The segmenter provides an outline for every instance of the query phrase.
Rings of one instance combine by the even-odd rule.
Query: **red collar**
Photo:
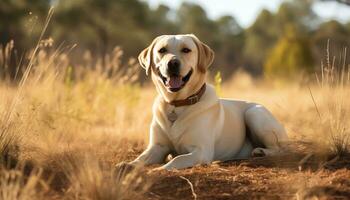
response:
[[[167,103],[174,106],[177,107],[192,105],[200,101],[200,99],[203,95],[205,92],[206,88],[206,84],[202,84],[204,85],[194,94],[190,96],[185,99],[179,100],[175,100]]]

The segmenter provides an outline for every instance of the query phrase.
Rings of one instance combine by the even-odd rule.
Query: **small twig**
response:
[[[308,85],[309,92],[313,102],[318,115],[321,122],[322,124],[322,118],[317,105],[312,92],[310,87]]]
[[[302,167],[313,155],[313,153],[311,153],[307,154],[301,161],[300,159],[298,166],[299,164],[298,168],[300,172],[302,168]]]
[[[339,160],[339,156],[335,156],[334,158],[330,160],[325,162],[322,164],[321,164],[320,168],[323,168],[327,165],[332,164]]]
[[[153,196],[158,197],[156,198],[160,198],[162,197],[152,192],[148,193],[151,194]]]
[[[218,168],[216,169],[226,172],[227,172],[231,171],[223,168],[218,167],[220,168]]]
[[[194,198],[194,200],[198,199],[197,198],[197,195],[194,191],[194,187],[192,183],[191,184],[190,180],[182,176],[179,176],[180,178],[186,181],[187,181],[187,182],[190,186],[192,193],[192,194]]]

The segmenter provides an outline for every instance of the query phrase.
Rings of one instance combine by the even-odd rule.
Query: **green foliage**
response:
[[[72,66],[68,66],[66,71],[65,80],[65,85],[67,88],[71,88],[71,87],[73,83],[72,84],[73,78],[73,68]]]
[[[242,50],[244,46],[244,35],[243,30],[234,18],[230,16],[222,16],[215,21],[217,28],[218,32],[214,36],[216,41],[215,42],[216,46],[214,46],[216,57],[214,65],[215,65],[215,71],[220,71],[223,79],[230,78],[231,74],[238,68],[236,67],[242,65],[243,61],[243,54]]]
[[[216,23],[219,31],[222,35],[226,35],[239,34],[241,31],[242,33],[242,28],[235,19],[234,17],[226,15],[224,15],[216,20]]]
[[[147,31],[148,8],[147,5],[136,0],[121,0],[117,1],[101,0],[97,1],[93,0],[60,0],[56,9],[55,17],[53,20],[52,33],[55,40],[62,41],[66,41],[70,43],[78,43],[78,45],[83,45],[82,47],[91,49],[94,53],[98,53],[104,55],[117,45],[122,46],[125,52],[128,56],[137,54],[141,47],[141,45],[145,45],[150,37]]]
[[[296,0],[292,1],[287,1],[281,4],[275,17],[279,30],[275,30],[277,31],[279,35],[283,34],[284,29],[286,25],[291,24],[293,24],[299,33],[305,33],[314,28],[319,22],[317,15],[313,12],[312,7],[312,1],[299,0]]]
[[[311,72],[313,69],[313,61],[311,52],[306,39],[298,36],[297,32],[293,26],[288,26],[285,31],[284,35],[280,38],[275,47],[273,48],[264,65],[264,70],[265,76],[270,77],[287,77],[291,78],[299,75],[303,72]]]
[[[216,92],[219,96],[222,92],[221,91],[221,84],[222,82],[221,73],[222,72],[218,71],[215,76],[214,79],[214,83]]]
[[[244,54],[246,58],[249,69],[259,74],[262,72],[262,67],[265,62],[270,51],[277,43],[279,38],[283,36],[286,26],[290,25],[294,26],[302,37],[306,34],[313,28],[314,28],[318,21],[317,17],[312,10],[312,5],[310,1],[298,0],[293,1],[286,1],[281,4],[276,14],[271,13],[267,10],[263,10],[258,16],[254,23],[246,32]]]
[[[274,21],[276,20],[272,13],[267,10],[263,10],[259,15],[254,23],[251,27],[246,30],[245,41],[244,56],[247,58],[248,62],[247,62],[251,69],[251,70],[259,72],[262,70],[260,68],[267,55],[268,51],[272,48],[273,44],[276,42],[278,37],[277,32],[277,28]]]
[[[180,32],[185,33],[194,33],[200,38],[204,38],[209,41],[206,42],[212,42],[212,34],[218,31],[217,30],[217,29],[214,22],[208,18],[204,9],[200,6],[196,4],[187,3],[183,3],[180,7],[177,13],[179,24]]]

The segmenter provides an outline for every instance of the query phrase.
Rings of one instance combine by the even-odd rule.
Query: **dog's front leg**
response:
[[[133,161],[128,164],[130,164],[136,166],[148,165],[155,164],[159,164],[164,163],[165,158],[169,151],[169,148],[166,146],[158,144],[152,144],[140,155]]]
[[[193,149],[195,150],[189,153],[177,156],[170,161],[166,164],[158,168],[159,169],[164,169],[168,170],[177,169],[182,169],[186,168],[191,167],[198,164],[207,164],[211,162],[211,159],[205,158],[204,153],[199,149]]]
[[[160,128],[154,120],[151,126],[150,139],[150,140],[149,144],[145,151],[134,160],[128,163],[126,162],[122,162],[117,164],[116,167],[120,171],[129,171],[135,168],[136,167],[141,167],[147,165],[164,163],[165,159],[165,158],[169,153],[170,149],[169,148],[169,143],[167,139],[164,135],[165,135]]]

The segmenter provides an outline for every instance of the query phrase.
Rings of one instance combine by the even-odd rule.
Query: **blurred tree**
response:
[[[244,35],[241,26],[237,22],[232,16],[223,16],[214,21],[218,31],[217,35],[218,45],[215,50],[216,52],[216,58],[215,67],[214,71],[220,71],[223,79],[230,78],[233,72],[239,68],[243,62],[242,50],[244,45]]]
[[[254,74],[262,74],[262,66],[265,59],[268,53],[276,41],[278,37],[277,35],[278,31],[278,27],[276,25],[276,20],[273,15],[267,10],[263,10],[258,16],[256,20],[253,25],[246,30],[245,35],[245,45],[244,49],[245,63],[248,70],[249,71]]]
[[[149,33],[147,31],[147,22],[149,9],[147,5],[136,0],[60,0],[57,5],[55,17],[51,25],[56,28],[51,30],[54,38],[59,41],[67,41],[70,43],[76,43],[84,48],[92,49],[94,53],[98,53],[104,55],[116,45],[120,45],[128,56],[135,55],[146,45],[150,37]]]
[[[174,34],[178,33],[179,29],[176,23],[170,18],[171,12],[170,8],[162,4],[158,6],[156,10],[152,11],[149,12],[149,21],[147,26],[148,26],[153,38],[154,37],[164,34]]]
[[[297,32],[297,28],[292,25],[290,25],[285,28],[284,34],[278,41],[276,45],[268,56],[264,65],[264,75],[267,77],[283,77],[290,78],[300,74],[303,72],[309,72],[313,71],[313,60],[309,45],[309,43],[306,38],[301,38]]]
[[[182,25],[180,26],[179,26],[181,34],[182,33],[193,33],[198,37],[208,43],[212,45],[212,47],[216,47],[217,43],[215,36],[215,35],[218,31],[216,26],[214,22],[208,18],[206,13],[204,9],[200,6],[196,4],[188,3],[183,3],[180,7],[177,12],[177,23]]]
[[[210,19],[204,9],[199,5],[185,2],[175,11],[164,5],[160,5],[152,10],[145,1],[137,0],[39,0],[32,1],[13,0],[0,0],[0,41],[3,45],[11,39],[15,40],[15,48],[20,50],[32,48],[38,36],[42,29],[47,12],[52,3],[57,6],[46,36],[52,36],[56,44],[77,44],[77,49],[71,56],[78,59],[82,50],[91,50],[94,57],[104,55],[117,45],[123,47],[125,58],[134,57],[151,42],[154,37],[163,34],[194,33],[217,53],[212,70],[221,72],[223,80],[228,78],[239,66],[243,66],[248,71],[255,75],[262,75],[267,57],[274,47],[273,54],[277,54],[277,49],[282,49],[282,44],[291,44],[296,45],[295,49],[304,49],[309,45],[305,44],[302,48],[301,42],[310,37],[314,57],[320,60],[324,54],[327,40],[331,39],[332,47],[340,51],[342,47],[349,46],[350,23],[346,25],[333,21],[321,24],[319,19],[312,10],[312,0],[299,0],[283,2],[275,14],[264,9],[258,16],[253,25],[243,30],[232,16],[223,16],[216,19]],[[295,42],[287,43],[286,34],[286,25],[295,27]],[[280,51],[294,54],[299,51]],[[269,56],[269,60],[274,60]]]
[[[293,1],[286,1],[281,4],[276,14],[273,14],[266,10],[263,10],[258,16],[253,25],[246,30],[245,36],[246,40],[245,41],[244,53],[247,69],[255,74],[259,74],[262,73],[262,67],[271,49],[276,43],[278,39],[282,37],[287,26],[292,25],[296,30],[296,31],[302,38],[307,36],[311,30],[315,29],[319,23],[319,19],[312,9],[312,1],[298,0]]]
[[[5,44],[11,40],[15,40],[16,45],[20,48],[17,49],[23,49],[37,42],[36,38],[40,33],[46,16],[49,9],[49,1],[47,0],[26,1],[20,0],[0,0],[0,40],[1,44]]]
[[[278,27],[279,27],[277,31],[279,30],[278,34],[280,35],[283,34],[284,26],[291,24],[293,24],[299,33],[300,34],[306,34],[311,30],[317,28],[318,24],[320,23],[319,20],[318,16],[313,12],[312,7],[312,1],[308,0],[295,0],[293,1],[287,1],[281,4],[275,16]]]
[[[38,41],[39,36],[42,31],[47,13],[49,9],[49,1],[45,0],[28,1],[18,0],[0,0],[0,45],[4,46],[12,40],[14,41],[14,51],[8,59],[6,63],[9,63],[10,67],[7,72],[11,78],[15,77],[16,72],[17,70],[20,75],[21,71],[17,69],[19,60],[23,57],[25,51],[31,49]],[[23,58],[22,63],[27,62],[27,59]],[[1,65],[0,68],[4,68]]]
[[[241,58],[240,53],[243,46],[243,38],[241,32],[241,28],[236,21],[232,16],[224,16],[214,21],[208,18],[206,13],[204,9],[198,5],[189,3],[183,3],[177,12],[177,22],[181,33],[193,33],[199,38],[209,45],[210,47],[214,49],[216,53],[216,57],[213,64],[215,66],[214,71],[221,71],[223,78],[228,78],[232,73],[237,68]]]
[[[345,47],[350,48],[350,27],[348,28],[344,25],[335,20],[331,20],[320,25],[319,29],[318,29],[313,33],[312,42],[313,52],[316,59],[316,60],[320,61],[325,59],[326,55],[327,43],[329,39],[330,41],[330,47],[329,51],[334,55],[338,57],[342,52]],[[348,50],[348,57],[350,56],[350,52]]]
[[[219,32],[224,35],[235,35],[241,33],[243,29],[242,28],[235,19],[234,17],[227,15],[220,17],[216,20],[216,23],[218,27]]]

